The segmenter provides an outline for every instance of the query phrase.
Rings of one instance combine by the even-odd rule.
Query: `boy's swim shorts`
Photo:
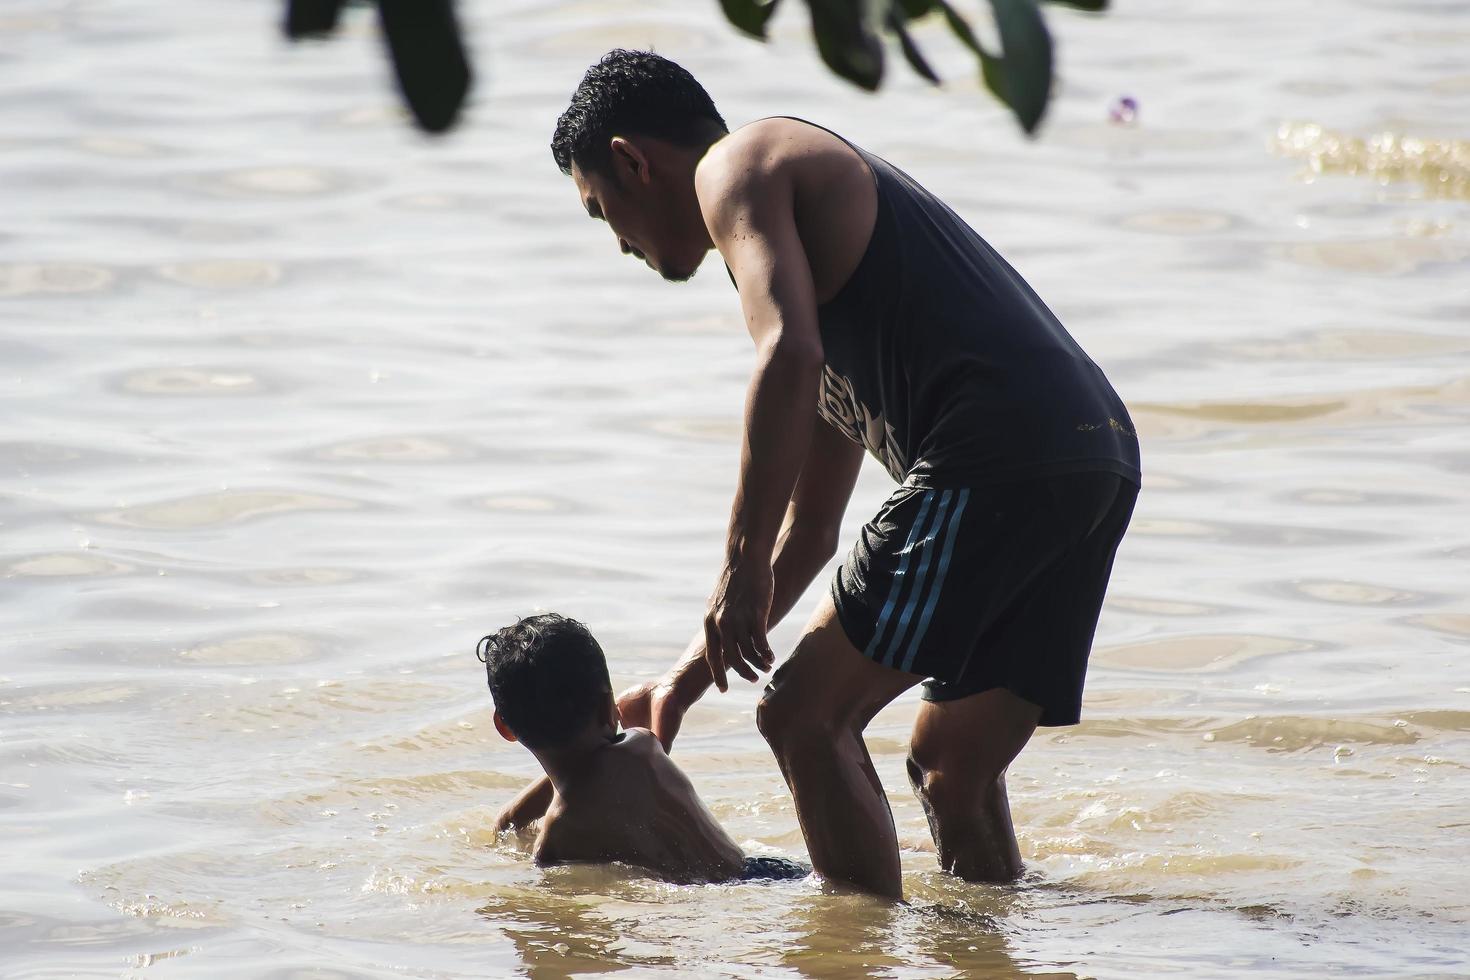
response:
[[[811,868],[790,859],[778,857],[753,857],[746,857],[744,870],[741,877],[743,881],[764,880],[791,880],[803,878],[811,873]]]
[[[1042,707],[1039,725],[1048,726],[1077,724],[1090,648],[1117,549],[1132,513],[1139,487],[1134,482],[1109,472],[1078,472],[977,487],[942,489],[901,485],[867,525],[832,581],[831,592],[839,619],[850,642],[872,660],[926,678],[924,700],[949,701],[1001,686]]]

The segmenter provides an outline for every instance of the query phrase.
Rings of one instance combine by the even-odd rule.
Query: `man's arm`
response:
[[[773,557],[787,509],[811,443],[823,355],[813,277],[795,221],[794,187],[790,174],[770,162],[767,148],[759,144],[733,144],[704,158],[696,172],[696,189],[708,233],[729,268],[739,292],[746,324],[757,350],[757,363],[747,393],[739,478],[731,510],[724,561],[712,592],[704,625],[706,658],[715,686],[727,690],[726,669],[732,669],[751,682],[775,661],[766,637],[774,598]]]
[[[790,611],[838,547],[841,521],[860,471],[865,450],[820,419],[816,423],[806,459],[786,511],[773,562],[774,585],[769,623],[773,627]],[[672,668],[659,679],[636,685],[618,696],[618,708],[624,728],[644,727],[652,730],[666,750],[671,750],[686,711],[710,688],[712,681],[705,656],[704,636],[702,629]],[[542,776],[502,810],[495,825],[497,831],[519,830],[543,815],[553,795],[549,778]]]
[[[773,627],[787,615],[837,549],[842,519],[864,460],[864,449],[818,418],[799,480],[788,504],[772,562],[773,590],[768,624]],[[703,696],[713,682],[706,657],[704,631],[695,636],[674,666],[660,679],[635,686],[619,696],[619,709],[625,724],[651,728],[669,750],[686,711]]]

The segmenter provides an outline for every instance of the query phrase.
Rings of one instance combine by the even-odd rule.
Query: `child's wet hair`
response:
[[[486,665],[487,681],[496,709],[504,722],[520,741],[533,748],[554,747],[580,733],[605,705],[612,689],[604,652],[583,623],[553,613],[527,617],[480,640],[476,656]]]

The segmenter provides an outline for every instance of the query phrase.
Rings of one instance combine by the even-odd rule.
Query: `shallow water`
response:
[[[790,10],[767,48],[734,37],[711,2],[471,4],[479,97],[460,133],[431,143],[403,126],[363,13],[334,44],[287,48],[272,33],[278,5],[9,1],[0,15],[0,188],[0,577],[0,974],[63,976],[901,976],[1414,976],[1470,973],[1470,779],[1470,479],[1470,237],[1462,162],[1470,112],[1470,15],[1461,3],[1358,0],[1326,19],[1315,4],[1131,3],[1099,20],[1051,9],[1065,79],[1041,141],[1023,141],[938,30],[924,32],[950,85],[933,93],[905,75],[876,100],[846,89],[818,67]],[[912,697],[879,715],[869,738],[905,845],[906,908],[823,893],[814,882],[676,889],[605,868],[539,870],[488,831],[495,810],[534,770],[530,756],[494,736],[474,640],[518,614],[545,607],[584,618],[605,642],[618,682],[655,675],[694,631],[719,553],[750,351],[727,280],[709,271],[678,289],[619,259],[604,227],[587,222],[545,148],[552,124],[584,66],[613,44],[652,45],[696,71],[732,123],[785,112],[831,124],[931,185],[1016,263],[1114,379],[1143,432],[1146,485],[1100,628],[1082,725],[1040,733],[1009,780],[1029,879],[1014,890],[967,885],[938,874],[901,767]],[[676,752],[711,807],[749,851],[805,856],[789,797],[751,721],[757,689],[744,685],[695,709]],[[855,494],[849,534],[889,492],[874,465]],[[1108,125],[1107,105],[1122,93],[1140,100],[1137,126]],[[801,616],[774,633],[789,648]]]

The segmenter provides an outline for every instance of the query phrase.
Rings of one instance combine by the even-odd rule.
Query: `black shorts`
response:
[[[1109,472],[1082,472],[971,488],[935,489],[901,486],[867,525],[831,584],[838,619],[851,643],[873,661],[927,678],[924,699],[947,702],[1000,686],[1041,707],[1041,726],[1077,724],[1090,648],[1117,549],[1132,513],[1139,487],[1127,479]]]
[[[812,869],[808,866],[787,858],[763,856],[747,856],[741,879],[745,881],[794,880],[804,878],[812,873]]]

